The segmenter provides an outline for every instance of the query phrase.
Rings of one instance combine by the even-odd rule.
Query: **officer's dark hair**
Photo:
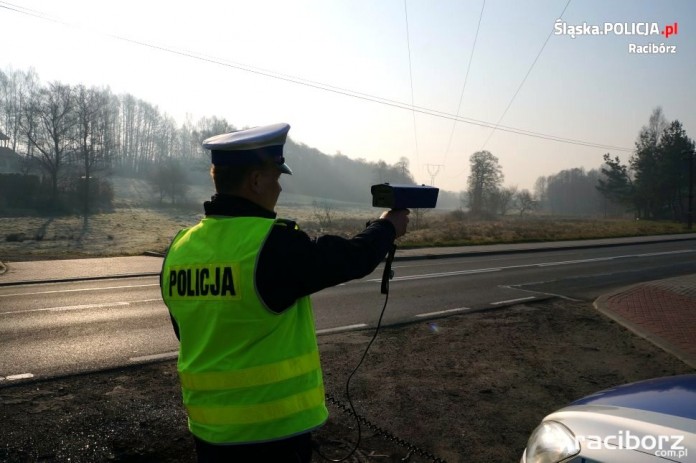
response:
[[[213,180],[216,192],[221,194],[238,192],[247,176],[254,171],[270,169],[275,168],[275,164],[270,161],[260,161],[259,163],[251,164],[224,166],[211,165],[210,173]]]

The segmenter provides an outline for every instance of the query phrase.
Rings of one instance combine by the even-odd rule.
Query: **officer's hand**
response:
[[[390,221],[393,225],[396,231],[396,239],[402,236],[406,233],[409,220],[408,216],[411,210],[405,209],[400,209],[398,210],[394,210],[386,211],[381,214],[380,219],[385,219]]]

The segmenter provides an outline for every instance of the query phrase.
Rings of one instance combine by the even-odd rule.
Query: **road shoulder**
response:
[[[460,315],[383,329],[351,384],[351,395],[358,412],[379,427],[451,463],[467,461],[517,461],[531,431],[547,413],[585,395],[618,384],[664,375],[693,372],[692,368],[597,312],[590,303],[556,299],[497,310]],[[0,388],[0,417],[5,431],[0,434],[0,461],[146,461],[194,462],[193,447],[186,425],[174,360],[133,367]],[[327,391],[344,401],[345,381],[360,358],[373,333],[367,330],[323,335],[319,340]],[[315,434],[324,452],[335,458],[342,455],[357,439],[353,418],[331,405],[329,423]],[[358,456],[349,461],[398,462],[408,454],[408,450],[364,427],[363,441]]]

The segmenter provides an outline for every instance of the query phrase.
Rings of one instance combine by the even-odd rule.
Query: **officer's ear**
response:
[[[262,194],[264,193],[268,183],[267,177],[269,169],[267,165],[260,165],[250,170],[247,179],[247,184],[252,191],[257,194]]]

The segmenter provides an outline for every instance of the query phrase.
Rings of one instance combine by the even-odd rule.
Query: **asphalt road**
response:
[[[166,309],[160,298],[157,277],[140,277],[123,279],[40,284],[0,287],[0,378],[38,378],[106,368],[155,359],[175,357],[177,346]],[[395,272],[384,320],[388,324],[498,307],[555,296],[586,300],[592,300],[601,294],[629,284],[696,272],[696,241],[595,248],[396,262],[393,268]],[[313,298],[319,333],[375,326],[385,299],[380,293],[381,267],[368,277],[317,293]]]

